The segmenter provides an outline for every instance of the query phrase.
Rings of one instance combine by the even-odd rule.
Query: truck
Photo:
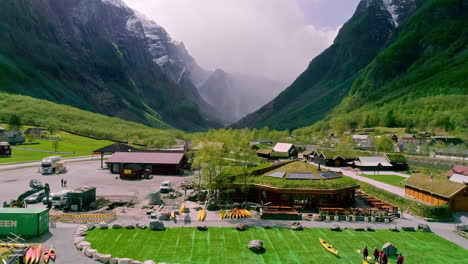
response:
[[[67,196],[70,191],[71,193],[71,190],[63,190],[56,193],[52,193],[51,195],[51,199],[52,205],[54,208],[60,208],[66,205],[67,203]]]
[[[171,182],[168,180],[164,181],[160,184],[160,192],[163,193],[168,193],[170,192],[172,188],[171,186]]]
[[[42,160],[41,165],[41,172],[43,175],[46,174],[58,173],[64,166],[60,165],[62,164],[62,158],[59,156],[50,156],[52,157],[47,157]]]

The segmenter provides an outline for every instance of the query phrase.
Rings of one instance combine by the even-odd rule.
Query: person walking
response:
[[[374,248],[373,253],[374,259],[375,257],[375,262],[378,262],[379,260],[379,250],[376,248]]]
[[[67,186],[67,182],[68,181],[64,180],[63,185],[63,187],[66,187]]]
[[[64,179],[62,177],[61,182],[61,187],[64,187]]]
[[[404,258],[402,254],[400,253],[398,256],[397,260],[397,264],[403,264],[404,262]]]
[[[367,260],[368,254],[368,250],[367,246],[365,246],[362,251],[364,261],[365,260]]]
[[[382,264],[383,258],[383,253],[384,255],[383,250],[380,250],[379,253],[379,264]]]
[[[382,264],[388,264],[388,255],[385,251],[382,256]]]

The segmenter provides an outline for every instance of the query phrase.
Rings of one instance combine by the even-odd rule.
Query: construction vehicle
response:
[[[45,195],[45,199],[49,201],[47,207],[49,210],[52,206],[52,204],[49,200],[50,189],[49,184],[46,183],[43,187],[39,187],[31,189],[27,191],[22,194],[15,200],[12,200],[8,205],[5,201],[3,207],[9,207],[24,208],[26,207],[25,198],[41,191],[44,191]]]
[[[45,158],[44,158],[41,163],[41,172],[43,175],[45,174],[49,174],[56,173],[54,174],[62,173],[66,172],[66,169],[65,164],[60,156],[53,156]]]

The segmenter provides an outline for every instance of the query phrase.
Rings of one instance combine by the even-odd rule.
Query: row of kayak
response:
[[[251,216],[251,214],[248,210],[235,208],[236,209],[228,210],[224,210],[226,211],[221,210],[219,214],[220,218],[223,219],[229,218],[234,219],[243,218],[247,218]]]
[[[25,255],[23,257],[23,263],[28,264],[35,264],[40,263],[41,259],[45,262],[43,263],[48,263],[49,261],[50,260],[55,261],[56,257],[56,253],[54,249],[52,248],[48,249],[46,246],[43,250],[42,245],[40,245],[36,247],[29,247],[26,251]]]

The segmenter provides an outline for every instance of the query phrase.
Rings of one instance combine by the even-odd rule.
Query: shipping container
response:
[[[74,211],[80,211],[87,210],[90,204],[96,200],[96,188],[94,187],[89,187],[85,186],[76,189],[68,193],[67,198],[69,202],[71,210]]]
[[[7,236],[13,233],[22,237],[31,237],[38,236],[48,231],[49,231],[49,210],[45,208],[0,208],[0,236]]]

